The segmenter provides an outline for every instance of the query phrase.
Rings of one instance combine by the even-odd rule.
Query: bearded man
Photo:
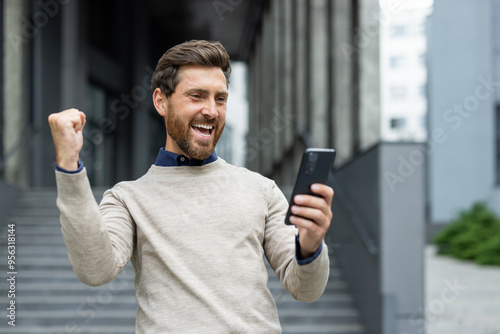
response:
[[[158,113],[164,118],[167,135],[165,147],[161,148],[156,161],[145,175],[134,181],[121,182],[105,192],[99,205],[95,202],[85,169],[78,156],[83,144],[82,131],[85,125],[85,114],[75,108],[50,115],[49,120],[56,152],[56,178],[62,231],[74,271],[81,281],[92,286],[102,285],[114,279],[130,260],[134,268],[137,305],[136,333],[281,333],[276,304],[267,286],[268,276],[263,258],[265,256],[287,291],[297,300],[312,302],[323,293],[329,274],[328,252],[323,240],[332,218],[331,205],[333,190],[326,185],[316,184],[310,189],[320,197],[304,195],[295,197],[291,221],[298,229],[284,224],[288,202],[273,181],[246,169],[228,164],[216,155],[214,149],[224,129],[231,61],[224,47],[219,42],[189,41],[169,49],[160,59],[152,78],[153,102]]]

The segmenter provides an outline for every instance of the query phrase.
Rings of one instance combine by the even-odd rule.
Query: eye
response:
[[[221,104],[225,104],[227,102],[227,98],[225,97],[219,97],[217,100],[217,102]]]
[[[191,94],[191,97],[194,99],[201,99],[201,95],[199,94]]]

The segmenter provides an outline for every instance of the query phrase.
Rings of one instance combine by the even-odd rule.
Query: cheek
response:
[[[224,123],[226,118],[226,108],[220,108],[222,109],[218,109],[218,115],[219,115],[218,117],[220,121],[220,122]]]

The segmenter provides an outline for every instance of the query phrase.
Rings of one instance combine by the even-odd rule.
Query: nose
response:
[[[215,101],[210,99],[211,100],[208,100],[206,104],[203,108],[202,111],[202,115],[206,117],[208,119],[213,119],[219,116],[218,115],[217,105]]]

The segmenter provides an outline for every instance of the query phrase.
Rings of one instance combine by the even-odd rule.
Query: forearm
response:
[[[56,177],[58,192],[57,204],[61,214],[60,218],[62,233],[74,271],[81,281],[92,286],[101,285],[113,279],[122,269],[119,258],[116,253],[98,206],[94,198],[85,170],[76,174],[68,174],[56,171]]]
[[[319,255],[313,259],[298,260],[296,254],[297,250],[294,241],[295,235],[291,234],[281,240],[273,247],[274,251],[267,252],[268,260],[271,265],[274,269],[285,289],[294,299],[305,302],[312,302],[318,299],[323,293],[329,278],[329,263],[328,250],[327,246],[323,242]]]
[[[329,275],[329,267],[328,248],[323,242],[319,255],[315,258],[302,259],[297,253],[300,252],[299,244],[297,241],[296,228],[285,224],[284,220],[288,203],[277,187],[274,187],[269,197],[269,206],[268,219],[266,223],[266,232],[265,245],[266,257],[276,273],[287,292],[298,300],[306,302],[312,302],[319,298],[323,293],[327,283]]]
[[[289,293],[296,299],[305,302],[312,302],[318,299],[324,292],[329,276],[329,268],[330,268],[327,245],[323,243],[321,251],[317,258],[306,264],[302,265],[297,262],[296,258],[287,269],[285,280],[289,290]]]

